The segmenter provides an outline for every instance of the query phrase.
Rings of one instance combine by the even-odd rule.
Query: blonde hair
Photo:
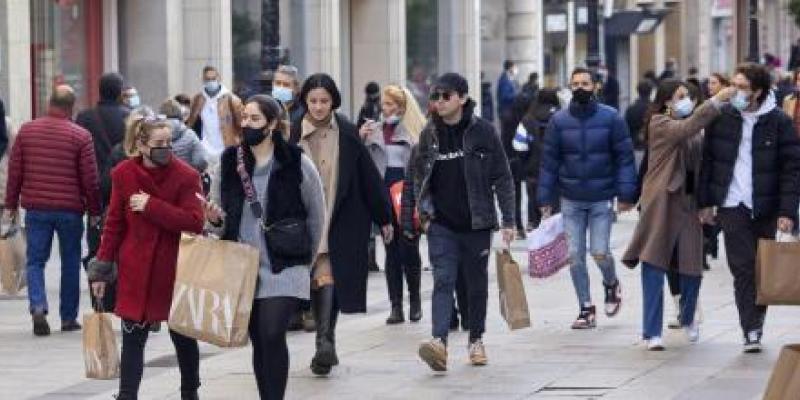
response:
[[[386,85],[382,92],[382,96],[391,100],[397,104],[403,112],[401,119],[401,123],[406,130],[416,142],[427,121],[416,100],[407,88],[396,85]]]
[[[126,122],[126,130],[123,142],[123,148],[127,157],[131,158],[139,156],[140,152],[137,145],[139,143],[147,143],[153,130],[164,128],[172,129],[171,124],[166,120],[155,115],[152,110],[146,107],[142,107],[131,112]]]

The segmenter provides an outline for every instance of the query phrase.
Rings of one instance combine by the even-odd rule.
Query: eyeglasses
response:
[[[450,100],[454,95],[455,97],[455,92],[454,92],[435,91],[430,93],[429,100],[435,102],[441,100],[446,101],[450,101]]]

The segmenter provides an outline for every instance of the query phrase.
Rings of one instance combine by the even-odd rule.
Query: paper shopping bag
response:
[[[119,359],[115,335],[112,326],[112,321],[111,314],[107,313],[94,313],[83,316],[83,348],[86,377],[92,379],[114,379],[119,377]]]
[[[25,231],[19,227],[12,227],[8,232],[0,238],[0,284],[4,292],[11,295],[15,295],[26,286],[26,248]]]
[[[781,242],[772,240],[763,239],[759,240],[756,264],[757,304],[764,305],[800,305],[800,242]]]
[[[540,222],[540,226],[531,233],[528,238],[529,264],[529,276],[536,278],[545,278],[553,275],[564,267],[569,264],[569,252],[567,238],[565,233],[563,220],[561,214],[556,214]]]
[[[529,327],[531,325],[528,306],[519,266],[513,259],[508,249],[496,252],[497,279],[499,288],[500,306],[501,314],[512,330]]]
[[[792,344],[784,346],[774,367],[763,398],[765,400],[797,400],[800,396],[800,344]]]
[[[180,243],[175,285],[168,324],[171,329],[192,338],[222,347],[244,347],[248,341],[248,327],[258,274],[259,262],[259,250],[247,245],[199,236],[194,237],[183,236]]]

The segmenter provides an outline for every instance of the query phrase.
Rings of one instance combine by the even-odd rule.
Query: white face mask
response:
[[[750,100],[748,95],[742,90],[738,90],[736,94],[730,101],[731,105],[740,111],[744,111],[748,108],[750,104]]]
[[[673,104],[672,108],[676,117],[681,118],[685,118],[689,116],[692,112],[694,108],[694,104],[688,96],[678,101]]]

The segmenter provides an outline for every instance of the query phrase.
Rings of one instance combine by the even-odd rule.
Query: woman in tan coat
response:
[[[631,268],[642,262],[643,308],[643,336],[650,350],[664,350],[661,338],[663,326],[663,286],[665,274],[673,263],[678,266],[681,291],[681,319],[690,341],[694,342],[699,339],[699,327],[694,321],[695,309],[702,276],[703,242],[702,230],[695,196],[701,163],[699,136],[703,128],[712,122],[719,113],[721,103],[728,100],[736,90],[729,89],[723,90],[695,111],[685,82],[668,79],[660,84],[645,124],[648,141],[648,168],[645,176],[640,201],[641,215],[632,240],[623,258],[623,262]]]

